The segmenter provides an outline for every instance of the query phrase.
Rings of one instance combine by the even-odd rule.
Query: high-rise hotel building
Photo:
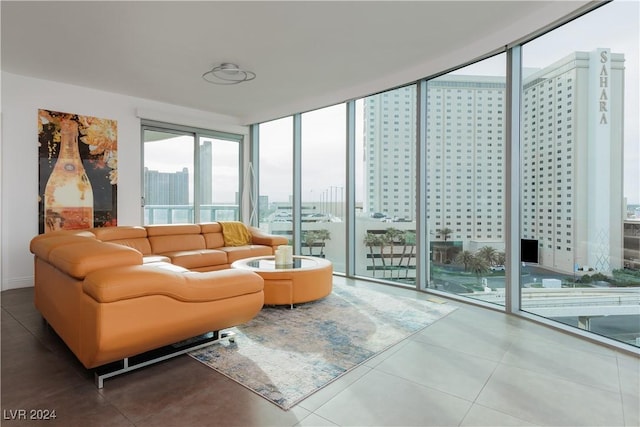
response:
[[[447,75],[428,82],[426,129],[427,151],[427,191],[429,228],[433,238],[441,238],[438,231],[449,228],[452,232],[448,238],[452,241],[462,241],[465,247],[474,249],[481,241],[484,246],[488,241],[504,247],[503,216],[504,146],[505,78],[497,77]],[[367,210],[405,219],[415,219],[416,212],[415,193],[416,189],[415,158],[416,124],[416,86],[410,86],[365,98],[365,138]]]
[[[622,153],[624,56],[604,48],[589,52],[576,52],[547,67],[526,76],[524,80],[521,160],[522,180],[522,238],[537,241],[539,264],[565,273],[586,265],[604,273],[622,267],[623,169]],[[474,250],[487,244],[502,250],[504,246],[505,228],[504,214],[506,86],[504,77],[448,75],[428,81],[426,136],[427,144],[427,213],[431,240],[439,239],[438,230],[450,229],[449,240],[462,242],[465,249]],[[369,97],[365,101],[366,208],[371,212],[382,212],[390,216],[415,219],[415,188],[416,94],[415,85]]]
[[[365,98],[365,123],[364,127],[365,137],[365,162],[367,167],[365,175],[365,189],[366,195],[365,210],[374,213],[383,213],[389,217],[410,220],[415,218],[415,205],[416,177],[415,173],[416,135],[416,95],[415,86],[409,86]]]
[[[538,239],[540,264],[563,271],[570,271],[588,266],[604,273],[622,267],[622,228],[626,209],[623,205],[623,165],[624,55],[611,53],[609,49],[598,49],[591,52],[576,52],[527,77],[524,83],[523,105],[522,192],[523,238]]]
[[[445,237],[438,230],[451,229],[450,240],[462,241],[465,249],[475,250],[484,245],[492,245],[504,251],[504,202],[503,198],[505,163],[504,151],[505,141],[505,78],[499,77],[450,75],[430,81],[427,87],[427,115],[426,119],[427,161],[427,198],[429,227],[436,239]]]

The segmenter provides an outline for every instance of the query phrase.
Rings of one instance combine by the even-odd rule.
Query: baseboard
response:
[[[14,278],[3,280],[1,289],[2,291],[21,288],[32,287],[34,286],[34,276],[25,276],[27,277]]]

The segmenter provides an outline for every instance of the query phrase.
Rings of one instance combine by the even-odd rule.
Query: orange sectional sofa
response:
[[[263,279],[255,273],[228,268],[233,261],[247,257],[272,255],[276,247],[287,242],[287,238],[265,234],[252,227],[245,227],[248,241],[230,243],[222,229],[238,223],[216,223],[111,227],[86,230],[60,231],[39,235],[32,239],[30,249],[35,256],[35,307],[87,369],[98,367],[213,331],[218,331],[246,322],[254,317],[264,305]]]

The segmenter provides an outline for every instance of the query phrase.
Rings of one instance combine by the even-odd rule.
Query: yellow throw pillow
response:
[[[224,242],[225,246],[229,247],[234,246],[240,246],[249,245],[251,242],[251,235],[246,225],[241,222],[237,221],[226,221],[222,222],[219,222],[222,228]]]

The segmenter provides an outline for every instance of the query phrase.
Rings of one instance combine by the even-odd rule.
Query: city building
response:
[[[539,264],[565,273],[586,266],[607,274],[622,266],[622,221],[624,217],[622,185],[622,139],[624,56],[606,48],[590,52],[577,52],[525,77],[523,87],[523,138],[522,153],[523,183],[522,210],[523,220],[522,239],[539,241]],[[436,239],[442,238],[438,230],[451,229],[451,240],[461,242],[464,249],[475,250],[487,244],[504,251],[505,222],[504,214],[506,82],[504,77],[449,75],[429,81],[427,91],[427,192],[429,225]],[[391,217],[414,218],[416,182],[415,167],[416,113],[415,85],[365,98],[366,204],[370,212],[381,212]],[[589,109],[579,108],[587,99]],[[598,198],[587,196],[600,193]]]
[[[622,126],[624,111],[624,56],[604,48],[589,52],[577,52],[527,77],[524,82],[523,107],[523,204],[523,238],[539,240],[539,263],[567,273],[586,266],[607,274],[622,267],[622,222],[626,214],[626,208],[623,204],[623,147]]]
[[[439,230],[451,229],[450,240],[461,242],[464,249],[475,250],[487,245],[504,252],[504,221],[505,141],[505,77],[449,75],[432,80],[427,87],[427,192],[429,225],[436,239],[443,238]]]
[[[199,169],[199,174],[202,176],[213,176],[213,150],[212,141],[206,140],[200,144]],[[213,203],[213,180],[199,180],[199,193],[200,203],[204,205],[209,205]]]
[[[144,168],[146,186],[145,189],[145,204],[150,205],[189,205],[189,171],[185,167],[182,171],[170,172],[161,172]]]
[[[415,172],[416,132],[416,93],[414,85],[365,98],[365,149],[366,168],[365,189],[366,199],[364,209],[372,213],[380,213],[390,218],[404,218],[410,221],[415,219],[416,208],[415,204],[416,178]]]

